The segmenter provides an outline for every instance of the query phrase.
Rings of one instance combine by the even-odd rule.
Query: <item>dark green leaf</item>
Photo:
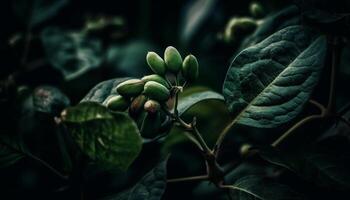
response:
[[[138,129],[134,121],[125,113],[114,113],[113,115],[108,112],[107,108],[97,103],[91,102],[85,102],[77,105],[77,106],[66,109],[62,115],[63,122],[67,127],[73,138],[84,153],[90,157],[94,161],[99,162],[107,167],[112,166],[116,166],[125,171],[135,159],[141,151],[142,143],[141,137]]]
[[[309,98],[315,85],[317,84],[321,71],[323,67],[326,50],[326,41],[325,37],[315,37],[309,29],[302,26],[290,26],[274,34],[263,41],[242,51],[233,61],[227,73],[223,88],[223,93],[230,111],[236,115],[235,121],[241,124],[255,127],[266,128],[270,128],[278,126],[289,121],[298,115]]]
[[[4,168],[10,166],[14,164],[20,160],[24,157],[24,155],[21,150],[21,148],[17,142],[12,140],[5,136],[1,136],[0,139],[0,168]]]
[[[181,99],[180,100],[178,106],[179,115],[181,115],[183,114],[189,109],[193,106],[203,101],[210,100],[216,100],[223,101],[224,99],[224,98],[221,94],[211,91],[205,91],[203,92],[198,92],[185,97]]]
[[[15,14],[25,23],[30,27],[33,27],[55,16],[64,6],[68,4],[69,0],[53,0],[49,1],[45,0],[15,0],[13,7],[14,5]]]
[[[279,184],[267,179],[261,178],[262,177],[251,175],[253,176],[248,176],[241,178],[235,182],[232,186],[230,186],[232,198],[239,200],[258,200],[256,199],[263,200],[292,200],[303,199],[299,194],[292,190],[288,187],[284,185]]]
[[[126,80],[131,79],[129,78],[115,78],[117,79],[113,79],[105,81],[104,81],[98,84],[88,92],[88,94],[80,101],[83,102],[89,102],[87,101],[93,102],[97,102],[101,104],[102,104],[110,97],[118,94],[115,88],[120,83],[125,81]]]
[[[36,88],[33,93],[33,105],[35,110],[39,112],[47,113],[55,115],[59,115],[60,112],[70,104],[70,101],[66,95],[64,94],[58,89],[54,87],[48,86],[42,86],[37,88]]]
[[[261,157],[271,163],[282,167],[292,171],[304,178],[313,181],[321,186],[332,186],[338,189],[346,189],[350,188],[350,174],[344,163],[349,162],[350,156],[342,154],[336,155],[329,154],[316,152],[304,152],[296,155],[283,153],[276,149],[272,148],[264,148],[259,150]]]
[[[100,41],[92,38],[87,38],[85,34],[81,32],[63,31],[57,28],[48,28],[43,31],[41,36],[44,48],[45,49],[48,61],[56,68],[61,71],[65,78],[65,79],[69,80],[73,79],[86,72],[94,68],[96,68],[101,64],[102,60],[102,46]]]
[[[166,187],[167,169],[166,170],[167,164],[167,159],[159,164],[153,169],[149,172],[134,186],[130,189],[115,196],[111,196],[105,199],[106,200],[159,200],[161,199]]]

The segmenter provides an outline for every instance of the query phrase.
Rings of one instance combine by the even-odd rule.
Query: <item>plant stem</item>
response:
[[[179,178],[169,179],[168,178],[167,183],[173,183],[187,181],[203,180],[207,180],[208,179],[208,175],[202,175],[200,176],[195,176],[187,177]]]
[[[280,144],[297,129],[303,125],[311,121],[325,117],[321,114],[319,115],[312,115],[304,118],[294,125],[283,134],[276,140],[270,145],[274,147],[275,147],[279,145]]]
[[[336,80],[335,82],[336,77],[337,67],[339,65],[341,53],[341,47],[339,44],[339,38],[337,37],[333,38],[332,37],[331,46],[332,52],[331,57],[332,61],[331,66],[330,85],[329,95],[328,99],[327,110],[328,112],[332,112],[334,111],[335,99],[335,88]]]

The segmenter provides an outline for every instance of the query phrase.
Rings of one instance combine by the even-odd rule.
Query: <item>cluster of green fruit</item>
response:
[[[118,94],[108,99],[106,103],[107,108],[113,111],[124,111],[128,109],[129,113],[132,117],[138,115],[142,110],[146,111],[147,115],[146,117],[142,117],[142,127],[150,123],[155,123],[153,118],[160,118],[159,113],[160,108],[165,107],[171,110],[171,106],[166,106],[171,102],[176,90],[179,86],[177,81],[173,83],[167,79],[167,74],[178,76],[180,72],[185,81],[190,82],[194,81],[198,76],[199,73],[198,68],[198,61],[193,55],[189,55],[183,60],[180,54],[176,48],[170,46],[166,48],[164,55],[164,61],[159,55],[154,52],[149,52],[146,57],[146,60],[148,65],[155,74],[145,76],[141,79],[129,79],[117,85],[116,90]],[[153,121],[147,122],[148,118],[152,118]]]

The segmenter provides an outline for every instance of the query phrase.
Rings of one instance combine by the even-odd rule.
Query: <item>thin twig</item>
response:
[[[168,178],[167,183],[172,183],[181,182],[188,181],[203,180],[208,180],[209,176],[208,178],[208,175],[202,175],[200,176],[195,176],[187,177],[179,178],[169,179]]]

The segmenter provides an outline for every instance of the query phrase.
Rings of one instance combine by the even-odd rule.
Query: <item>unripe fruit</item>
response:
[[[245,157],[249,155],[252,147],[250,144],[243,144],[240,148],[240,153],[242,157]]]
[[[144,76],[141,80],[145,81],[143,82],[153,81],[157,82],[163,85],[168,88],[170,88],[170,87],[167,81],[162,77],[156,74],[151,74],[153,75]]]
[[[180,54],[177,49],[171,46],[167,47],[164,53],[164,58],[167,68],[170,72],[177,73],[178,73],[181,68],[182,64],[182,58]]]
[[[141,133],[142,137],[149,138],[153,138],[157,136],[160,128],[161,126],[161,119],[160,112],[155,112],[157,113],[147,113],[143,121],[141,128]]]
[[[188,55],[184,60],[182,68],[182,74],[185,79],[189,81],[193,81],[198,77],[199,73],[199,65],[197,60],[195,56],[191,55]]]
[[[228,23],[225,29],[224,35],[224,39],[227,41],[236,41],[247,34],[251,33],[252,32],[256,29],[257,25],[257,23],[254,19],[246,17],[239,17],[241,18],[233,17]]]
[[[140,95],[138,96],[132,100],[132,101],[129,108],[129,113],[132,117],[133,116],[137,115],[143,110],[144,104],[147,100],[147,97],[143,95]]]
[[[164,75],[166,71],[166,66],[164,61],[157,53],[153,52],[148,52],[146,59],[147,63],[153,72],[160,75]]]
[[[150,98],[154,100],[162,102],[168,100],[170,96],[170,92],[169,91],[166,87],[161,84],[154,81],[148,81],[144,86],[144,94]]]
[[[153,100],[148,100],[144,105],[144,110],[148,112],[149,113],[155,113],[159,111],[160,109],[160,105],[157,101]]]
[[[121,83],[117,86],[116,90],[118,93],[119,94],[126,97],[133,97],[137,96],[143,91],[144,83],[142,80],[136,79],[132,79],[125,81]]]
[[[261,4],[257,2],[254,2],[250,4],[249,9],[250,12],[252,16],[256,18],[260,18],[264,16],[265,14],[265,12]]]
[[[120,95],[116,95],[108,99],[106,104],[107,108],[113,111],[125,111],[128,107],[130,103],[127,99]]]

